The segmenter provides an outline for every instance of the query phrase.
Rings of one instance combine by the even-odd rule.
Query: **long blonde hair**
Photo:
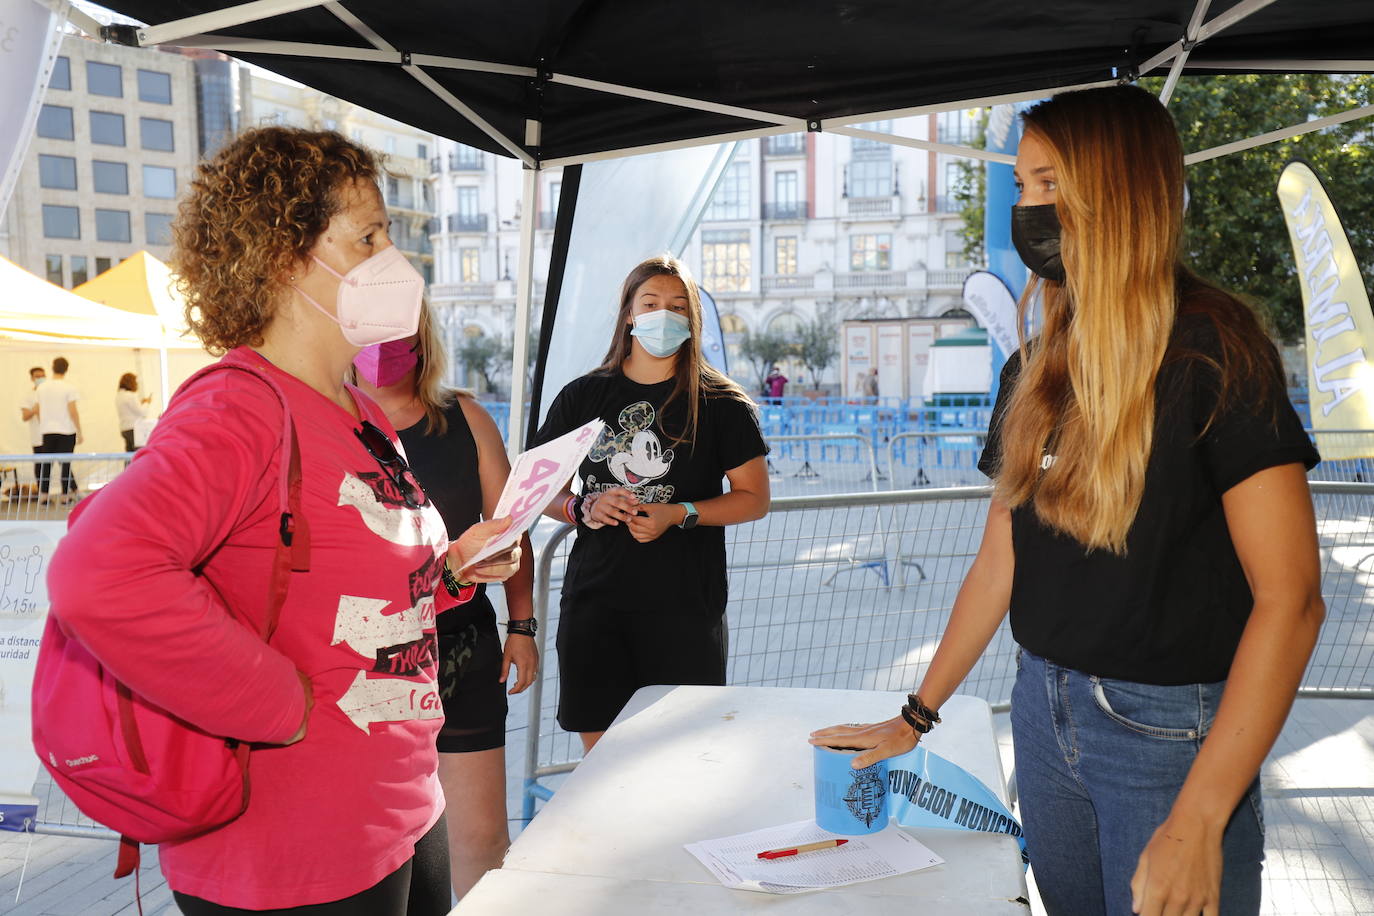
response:
[[[687,317],[691,336],[677,352],[674,371],[675,386],[660,411],[660,423],[668,405],[681,396],[686,399],[686,421],[682,429],[675,433],[664,428],[664,432],[673,437],[672,444],[695,443],[701,398],[729,397],[751,406],[752,402],[739,385],[709,364],[703,356],[701,344],[702,324],[702,307],[698,288],[687,266],[677,258],[664,254],[644,260],[630,271],[623,284],[611,343],[601,365],[593,372],[604,375],[618,371],[630,354],[632,345],[630,316],[635,295],[641,285],[653,276],[671,276],[681,280],[686,289],[689,305]]]
[[[1022,370],[1002,423],[1003,454],[995,494],[1011,507],[1031,502],[1040,520],[1087,546],[1122,554],[1142,497],[1155,428],[1155,383],[1166,354],[1178,310],[1179,255],[1184,201],[1182,148],[1171,116],[1151,94],[1137,88],[1123,86],[1064,93],[1025,113],[1025,132],[1044,142],[1055,171],[1065,284],[1042,280],[1029,286],[1021,299],[1022,328],[1036,288],[1042,291],[1044,330],[1034,341],[1021,341]]]

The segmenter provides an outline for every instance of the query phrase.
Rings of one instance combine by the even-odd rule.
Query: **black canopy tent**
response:
[[[900,0],[505,0],[473,3],[288,0],[101,0],[148,27],[103,27],[79,13],[70,15],[75,25],[109,40],[145,46],[163,44],[216,48],[343,99],[461,143],[522,160],[526,164],[524,213],[531,213],[535,169],[652,151],[807,130],[824,130],[983,159],[1008,159],[986,151],[870,132],[856,124],[1036,98],[1061,90],[1167,73],[1166,100],[1180,75],[1225,72],[1374,72],[1374,0],[1048,0],[1019,4],[988,0],[943,3]],[[521,429],[535,221],[524,220],[517,305],[511,430]],[[1189,155],[1197,161],[1374,113],[1371,106]],[[550,276],[550,308],[560,278]],[[565,189],[561,203],[570,210],[575,198]],[[566,235],[571,221],[559,218],[559,232]]]

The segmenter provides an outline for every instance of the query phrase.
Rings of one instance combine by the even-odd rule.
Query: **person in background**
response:
[[[70,454],[83,440],[81,424],[77,403],[81,395],[65,378],[70,363],[63,357],[56,357],[52,363],[52,378],[37,389],[40,432],[43,436],[43,452],[50,454]],[[61,463],[61,503],[75,501],[80,491],[69,460]],[[37,466],[40,505],[49,503],[48,489],[52,463],[44,462]]]
[[[1061,94],[1028,110],[1014,170],[1021,196],[1012,213],[1012,241],[1036,277],[1021,299],[1022,316],[1040,298],[1044,328],[1006,363],[980,468],[996,481],[983,537],[923,681],[899,715],[880,724],[821,729],[811,743],[869,748],[852,762],[856,769],[907,751],[939,720],[939,708],[971,670],[1009,612],[1019,650],[1011,706],[1016,775],[1029,854],[1043,904],[1049,915],[1253,916],[1259,912],[1264,849],[1259,768],[1284,723],[1323,620],[1317,535],[1305,471],[1319,460],[1286,394],[1278,353],[1250,308],[1181,265],[1184,161],[1176,126],[1157,98],[1137,87],[1117,86]]]
[[[151,402],[151,396],[146,396],[140,399],[137,395],[138,387],[137,376],[133,373],[124,373],[119,380],[115,403],[121,435],[127,452],[137,451],[134,440],[134,424],[146,416],[146,406]]]
[[[505,601],[510,620],[503,650],[495,610],[482,585],[469,603],[440,615],[438,622],[438,680],[445,721],[438,735],[439,777],[444,792],[453,890],[460,900],[487,870],[499,867],[509,846],[505,774],[506,684],[511,695],[522,692],[532,683],[539,669],[533,615],[533,563],[527,563],[504,583]],[[500,430],[473,395],[443,386],[447,358],[428,304],[422,307],[417,335],[363,349],[353,363],[358,386],[378,403],[397,430],[413,471],[443,518],[451,539],[494,512],[510,470]],[[521,541],[523,554],[532,556],[528,534]]]
[[[878,370],[875,366],[863,379],[863,393],[865,397],[870,397],[875,398],[879,396],[879,389]]]
[[[768,397],[775,403],[779,403],[784,394],[785,387],[789,380],[780,370],[778,366],[773,366],[765,379],[766,392]]]
[[[42,453],[43,437],[40,425],[37,389],[46,381],[46,371],[40,365],[30,368],[31,391],[25,395],[21,404],[21,419],[27,424],[33,453],[38,454]],[[40,477],[40,463],[34,463],[35,481]]]
[[[727,655],[725,526],[762,518],[769,506],[766,448],[753,402],[738,385],[708,364],[701,353],[701,300],[685,264],[663,255],[637,264],[624,281],[610,345],[601,367],[567,385],[554,400],[536,440],[544,443],[599,417],[607,425],[579,469],[582,498],[565,489],[545,513],[580,525],[564,578],[557,649],[561,679],[558,720],[565,730],[579,732],[588,751],[639,687],[655,684],[724,685]],[[722,493],[722,478],[729,478],[729,493]]]
[[[415,334],[425,282],[388,238],[389,221],[377,184],[381,170],[373,153],[333,132],[267,126],[246,131],[199,165],[173,224],[173,258],[191,329],[234,370],[213,371],[183,386],[130,466],[79,508],[53,559],[48,579],[52,617],[137,694],[210,734],[253,743],[250,800],[240,817],[205,833],[159,846],[159,863],[184,916],[229,916],[247,911],[320,916],[444,916],[451,908],[446,832],[435,741],[443,721],[437,681],[435,617],[468,600],[478,583],[505,580],[519,567],[518,548],[474,566],[470,561],[510,519],[475,524],[450,544],[442,520],[407,465],[385,412],[344,377],[360,348]],[[260,637],[275,550],[282,537],[278,494],[287,457],[280,448],[288,410],[299,445],[300,509],[309,527],[309,571],[293,572],[271,643]]]

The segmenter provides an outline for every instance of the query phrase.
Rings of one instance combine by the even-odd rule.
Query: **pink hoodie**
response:
[[[443,522],[432,505],[410,510],[353,433],[359,424],[349,414],[292,376],[274,369],[296,422],[303,468],[302,510],[310,521],[312,544],[309,573],[295,574],[271,646],[230,616],[229,605],[254,618],[263,613],[278,524],[277,462],[283,410],[268,387],[240,372],[214,373],[182,391],[128,469],[80,508],[54,557],[48,580],[52,615],[133,690],[210,733],[270,744],[290,740],[305,713],[297,669],[311,677],[315,700],[305,739],[291,746],[255,749],[250,761],[251,801],[244,815],[220,829],[160,848],[161,867],[173,889],[228,906],[250,909],[293,907],[341,899],[374,885],[410,858],[416,841],[435,823],[443,809],[434,739],[442,720],[435,673],[435,592],[447,543]],[[382,411],[358,390],[349,389],[364,416],[397,440]],[[243,347],[224,359],[266,362]]]

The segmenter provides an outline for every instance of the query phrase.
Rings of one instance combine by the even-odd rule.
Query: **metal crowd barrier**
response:
[[[767,460],[770,477],[775,478],[772,488],[776,495],[797,495],[793,491],[811,484],[828,487],[829,491],[879,490],[878,482],[883,478],[871,439],[868,435],[860,433],[819,433],[809,434],[767,436],[766,441],[771,450]],[[847,463],[827,462],[828,450],[835,450],[837,459],[842,458],[845,447],[854,449],[857,460]],[[860,479],[853,471],[855,465],[867,467],[867,474]]]
[[[730,579],[728,682],[733,685],[909,690],[920,682],[947,622],[954,597],[975,555],[986,519],[988,486],[774,499],[768,517],[726,529]],[[1374,484],[1315,482],[1310,484],[1317,516],[1327,620],[1299,691],[1300,697],[1374,700]],[[552,536],[537,562],[534,605],[539,620],[543,674],[527,693],[529,707],[524,776],[524,818],[533,817],[536,799],[552,797],[542,778],[574,769],[582,754],[579,737],[560,731],[555,724],[559,678],[556,653],[543,651],[558,631],[557,589],[565,565],[572,527],[564,525]],[[1015,674],[1015,646],[1006,620],[960,689],[1006,710]]]
[[[983,484],[986,480],[976,466],[986,441],[987,429],[952,430],[948,429],[898,433],[888,440],[886,451],[888,474],[894,488],[941,487]],[[901,481],[914,456],[915,471],[909,483],[903,485]]]
[[[102,487],[121,472],[132,457],[132,453],[0,454],[0,521],[61,521],[65,519],[71,506],[81,498]],[[69,464],[77,487],[75,492],[63,494],[63,464]],[[38,465],[49,464],[48,493],[39,493]]]

